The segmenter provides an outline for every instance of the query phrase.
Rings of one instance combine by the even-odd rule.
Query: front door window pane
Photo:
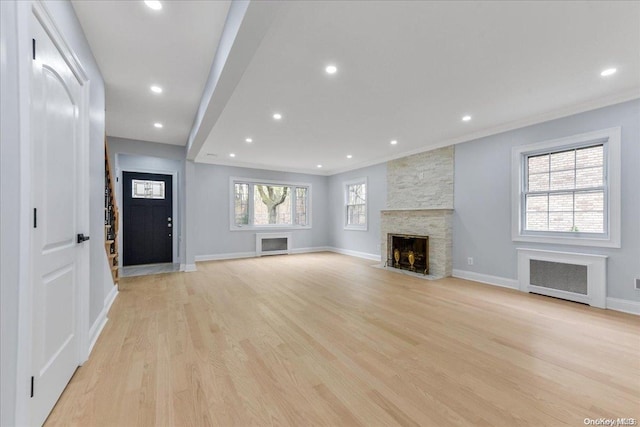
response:
[[[140,180],[132,179],[132,198],[159,199],[165,199],[165,182],[163,181]]]

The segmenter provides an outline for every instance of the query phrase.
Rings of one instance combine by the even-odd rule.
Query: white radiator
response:
[[[606,308],[606,256],[527,249],[518,248],[518,275],[519,287],[521,291],[541,294],[582,303],[601,308]]]
[[[291,233],[256,233],[256,256],[289,254],[291,246]]]

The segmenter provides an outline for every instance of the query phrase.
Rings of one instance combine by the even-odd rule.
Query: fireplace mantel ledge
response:
[[[440,208],[431,209],[427,208],[409,208],[405,209],[401,208],[399,209],[383,209],[380,211],[381,213],[390,212],[402,212],[406,211],[411,212],[423,211],[432,212],[439,212],[437,211],[449,213],[454,211],[454,209]]]

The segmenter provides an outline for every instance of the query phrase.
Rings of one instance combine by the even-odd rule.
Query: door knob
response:
[[[82,233],[78,233],[80,234],[77,234],[77,242],[78,244],[88,240],[90,239],[90,236],[86,236]]]

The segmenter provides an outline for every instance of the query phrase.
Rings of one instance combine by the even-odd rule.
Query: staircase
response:
[[[105,139],[105,226],[105,247],[113,279],[115,285],[119,283],[118,263],[118,255],[119,257],[118,246],[119,214],[116,198],[115,189],[115,181],[113,175],[108,152],[107,143]]]

